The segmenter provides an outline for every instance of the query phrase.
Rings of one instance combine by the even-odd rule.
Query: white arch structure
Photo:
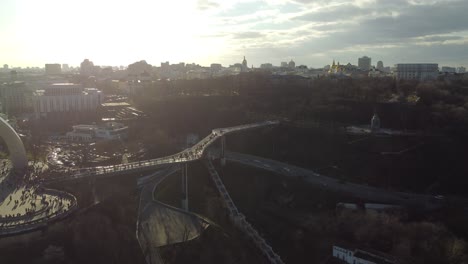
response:
[[[26,168],[28,163],[25,149],[23,143],[21,139],[14,129],[9,125],[7,121],[0,117],[0,135],[4,140],[8,148],[10,155],[10,159],[12,163],[14,169],[22,169]]]

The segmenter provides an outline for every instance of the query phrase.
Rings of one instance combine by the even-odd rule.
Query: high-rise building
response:
[[[70,69],[68,64],[62,64],[62,70],[65,72],[69,71]]]
[[[396,64],[395,67],[395,73],[394,71],[395,76],[398,80],[402,79],[411,80],[417,80],[421,81],[428,80],[433,80],[437,78],[439,73],[438,68],[438,64],[434,63],[406,63],[402,64]]]
[[[462,66],[461,66],[457,68],[457,73],[461,73],[461,74],[466,72],[466,68]]]
[[[15,82],[6,83],[0,86],[0,101],[2,105],[2,111],[7,114],[19,114],[23,113],[32,112],[32,90],[29,89],[24,82],[20,81],[13,81]]]
[[[383,71],[384,70],[384,66],[382,61],[378,61],[377,64],[376,68],[380,71]]]
[[[94,74],[95,68],[93,62],[88,59],[85,59],[80,65],[80,74],[85,76],[89,76]]]
[[[366,56],[364,56],[358,59],[358,67],[363,70],[370,70],[371,66],[371,58]]]
[[[54,64],[45,64],[45,71],[46,75],[56,75],[61,74],[61,65],[56,63]]]

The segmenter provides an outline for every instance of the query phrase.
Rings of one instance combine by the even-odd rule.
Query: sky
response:
[[[208,66],[212,63],[220,63],[224,66],[240,62],[245,55],[249,65],[257,67],[262,63],[277,65],[282,61],[294,60],[298,66],[321,67],[331,63],[333,59],[342,63],[357,64],[358,58],[366,55],[372,58],[373,66],[381,59],[386,67],[399,63],[422,62],[435,62],[442,66],[468,66],[468,0],[462,0],[293,0],[65,0],[0,0],[0,63],[15,67],[38,66],[43,67],[45,63],[66,63],[75,67],[86,58],[98,65],[125,66],[136,61],[143,60],[158,67],[162,61],[193,63]]]

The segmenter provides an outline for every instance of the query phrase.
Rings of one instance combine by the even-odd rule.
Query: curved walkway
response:
[[[23,203],[14,210],[8,210],[8,212],[18,212],[19,216],[7,217],[7,215],[3,215],[0,219],[0,236],[13,235],[31,231],[45,227],[52,221],[62,219],[66,217],[76,210],[77,206],[77,201],[76,197],[69,193],[51,189],[40,188],[42,189],[28,189],[29,199],[26,201],[38,204],[41,207],[37,210],[35,206],[33,211],[24,212],[26,209],[33,210],[29,207],[25,208],[23,206],[28,203]],[[23,189],[19,189],[19,191],[13,194],[22,195]],[[20,214],[19,210],[23,210]]]
[[[173,165],[140,179],[139,184],[142,188],[140,198],[136,233],[137,239],[148,263],[161,263],[157,248],[173,244],[185,242],[197,238],[201,232],[209,226],[209,221],[193,213],[165,204],[154,199],[154,193],[157,187],[165,178],[181,170],[178,165]]]
[[[180,152],[169,156],[154,159],[115,165],[104,166],[67,170],[67,175],[60,177],[46,179],[45,182],[50,182],[70,180],[91,177],[111,176],[113,175],[124,174],[158,168],[158,167],[170,164],[181,163],[197,160],[202,158],[207,148],[218,139],[226,135],[237,132],[268,126],[278,125],[280,121],[267,121],[256,123],[230,127],[213,129],[211,134],[207,136],[195,145]]]
[[[30,231],[47,226],[49,222],[65,217],[77,208],[77,202],[76,197],[66,192],[38,187],[34,182],[35,175],[46,168],[46,166],[30,163],[30,167],[26,169],[26,174],[21,175],[17,172],[9,170],[9,162],[2,161],[0,183],[0,236],[11,235]]]

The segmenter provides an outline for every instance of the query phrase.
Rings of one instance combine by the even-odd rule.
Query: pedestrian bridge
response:
[[[206,149],[218,139],[222,139],[222,147],[221,151],[222,155],[222,159],[224,159],[223,155],[225,143],[224,137],[229,134],[259,128],[278,125],[280,122],[276,120],[274,121],[267,121],[242,125],[230,127],[213,129],[211,133],[193,146],[175,154],[159,158],[123,164],[75,169],[71,169],[64,173],[65,175],[58,177],[46,179],[45,182],[54,182],[93,177],[101,177],[112,176],[120,174],[124,174],[140,172],[158,168],[164,165],[180,163],[185,163],[201,159],[204,156]]]

